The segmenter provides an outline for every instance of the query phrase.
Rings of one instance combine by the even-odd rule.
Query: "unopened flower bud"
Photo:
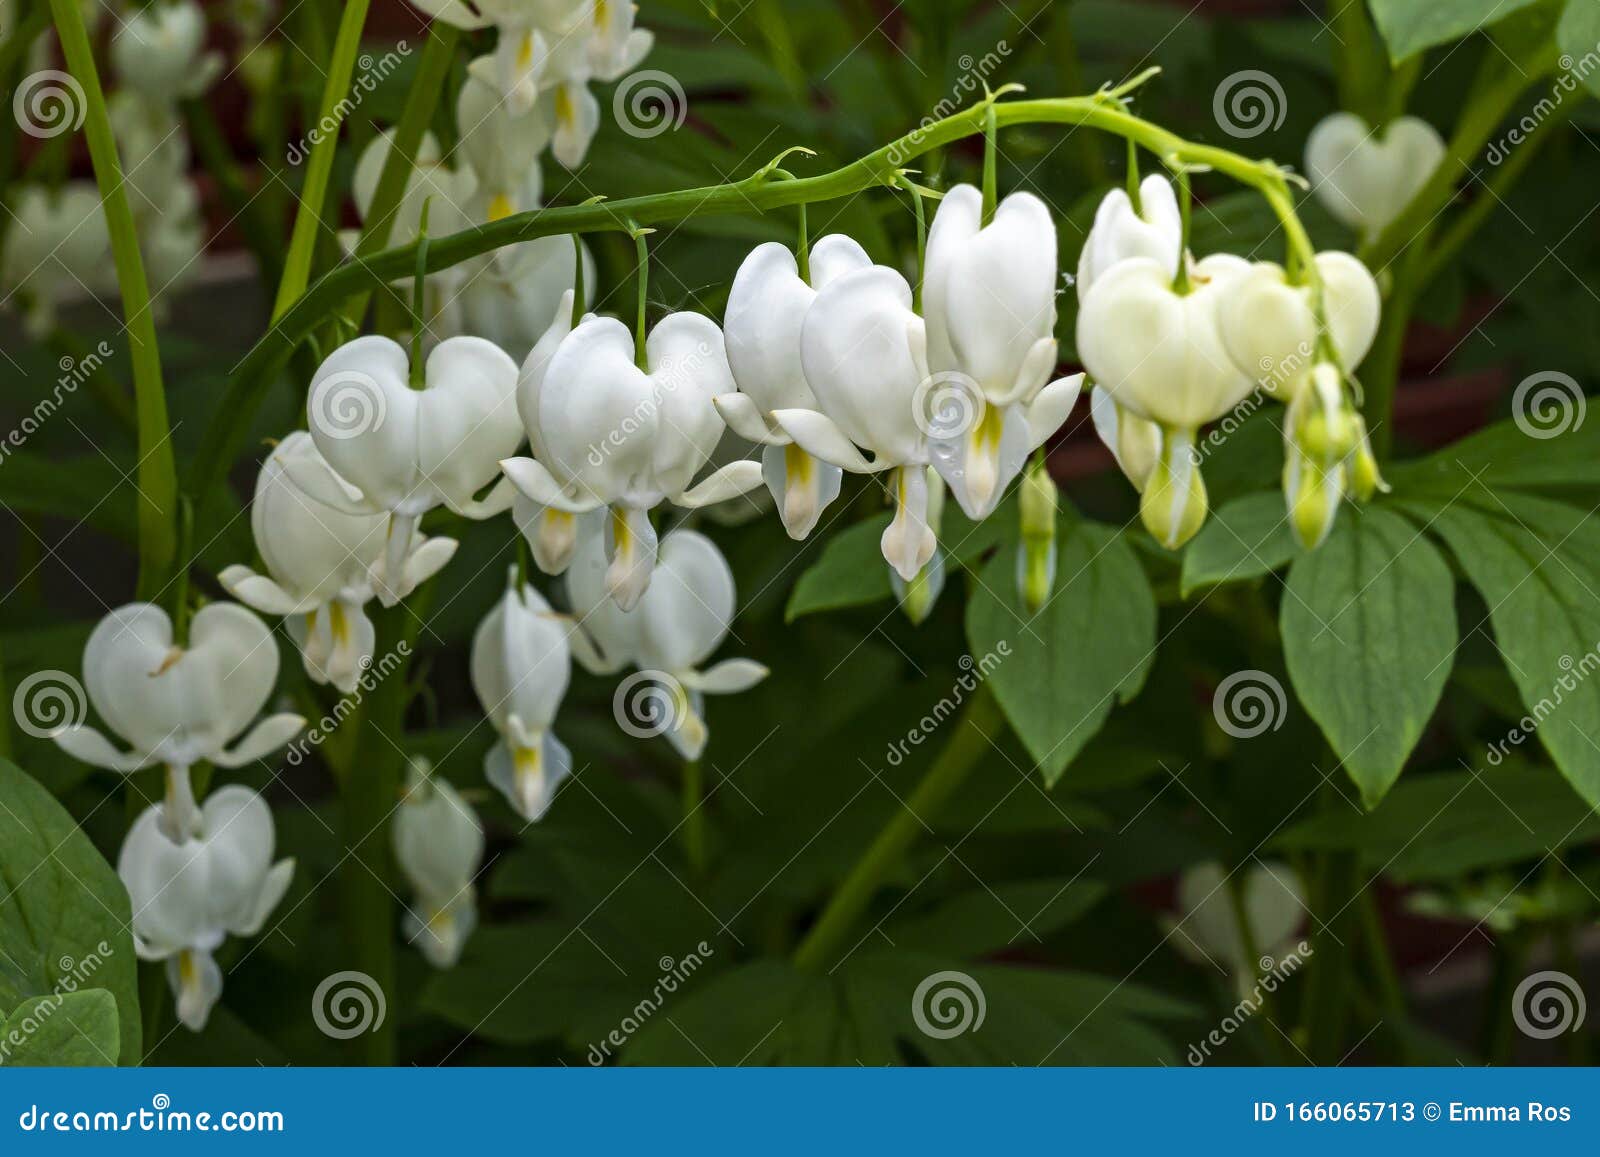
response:
[[[1297,453],[1291,448],[1285,462],[1283,485],[1292,530],[1298,543],[1306,549],[1313,549],[1322,543],[1334,525],[1345,486],[1346,470],[1342,463],[1326,468],[1310,457]]]
[[[1208,512],[1208,498],[1194,446],[1192,430],[1173,430],[1164,431],[1162,453],[1154,465],[1141,496],[1141,518],[1146,528],[1167,549],[1176,550],[1189,540],[1202,526]]]
[[[1372,451],[1367,429],[1364,421],[1358,414],[1354,419],[1359,434],[1355,449],[1350,458],[1347,466],[1351,493],[1361,502],[1368,502],[1377,491],[1388,492],[1390,488],[1383,479],[1376,459]]]
[[[1058,491],[1041,457],[1031,464],[1024,476],[1019,492],[1021,535],[1017,552],[1017,584],[1023,604],[1031,613],[1039,610],[1048,599],[1054,584],[1057,554],[1055,541]]]

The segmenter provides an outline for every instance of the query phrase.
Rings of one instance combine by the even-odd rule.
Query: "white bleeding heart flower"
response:
[[[1190,431],[1227,413],[1254,389],[1254,375],[1244,373],[1227,354],[1217,321],[1218,301],[1250,264],[1229,255],[1212,255],[1194,265],[1187,294],[1179,292],[1165,269],[1153,259],[1138,257],[1119,262],[1098,279],[1083,301],[1077,324],[1077,349],[1090,376],[1121,406],[1159,424]]]
[[[95,766],[126,773],[161,763],[167,769],[163,827],[174,840],[193,832],[199,818],[188,773],[191,766],[204,760],[231,769],[264,757],[286,743],[305,724],[302,716],[290,713],[272,715],[252,725],[272,693],[278,670],[278,650],[267,628],[254,613],[234,603],[207,604],[192,617],[187,645],[175,645],[172,623],[165,611],[154,604],[136,603],[113,610],[97,624],[84,649],[83,670],[88,699],[111,730],[131,747],[121,752],[101,732],[80,723],[53,736],[58,745],[75,758]]]
[[[107,110],[125,173],[124,182],[130,208],[143,238],[150,226],[171,214],[198,219],[199,200],[189,180],[190,150],[178,111],[172,104],[150,97],[136,89],[123,89],[108,97]]]
[[[471,679],[479,701],[501,738],[485,758],[486,776],[525,820],[536,822],[545,814],[558,788],[571,771],[571,753],[550,731],[570,679],[569,623],[555,613],[532,585],[516,586],[514,579],[502,599],[480,624],[474,636],[471,654]]]
[[[1445,141],[1429,122],[1413,116],[1400,116],[1375,131],[1358,115],[1341,111],[1324,118],[1307,137],[1305,164],[1307,175],[1319,200],[1336,219],[1369,238],[1396,219],[1428,180],[1446,153]]]
[[[593,0],[591,11],[593,24],[588,46],[589,65],[595,78],[604,83],[616,81],[640,64],[653,46],[653,33],[635,27],[637,5],[624,0]]]
[[[635,337],[617,319],[587,316],[570,333],[570,300],[564,299],[551,328],[525,360],[518,389],[518,406],[535,455],[502,462],[507,477],[537,507],[576,515],[607,505],[608,589],[625,610],[635,605],[651,580],[656,538],[648,512],[665,500],[693,508],[737,496],[761,484],[760,465],[751,461],[733,462],[689,487],[714,450],[726,427],[712,400],[736,389],[720,329],[708,317],[686,312],[668,315],[648,334],[643,368],[635,364]],[[541,560],[561,562],[559,550]]]
[[[937,544],[928,561],[909,581],[903,578],[893,566],[889,566],[889,579],[892,591],[902,611],[913,625],[920,625],[931,613],[945,585],[947,566],[945,550]],[[932,466],[923,471],[927,489],[926,512],[928,524],[936,530],[941,526],[945,495],[945,485],[942,478]]]
[[[932,410],[932,462],[969,518],[977,522],[992,512],[1032,451],[1063,425],[1082,386],[1082,375],[1050,381],[1057,359],[1055,294],[1058,281],[1056,230],[1046,205],[1030,193],[1011,194],[998,204],[988,225],[982,224],[982,193],[972,185],[957,185],[942,198],[928,236],[923,291]],[[955,396],[964,387],[968,398]]]
[[[166,972],[180,1022],[193,1031],[201,1031],[223,989],[223,977],[213,955],[228,936],[247,937],[257,935],[288,889],[295,865],[291,858],[272,864],[276,836],[271,812],[262,797],[245,787],[229,785],[212,792],[200,809],[192,832],[176,843],[166,834],[158,807],[147,808],[130,827],[119,854],[117,871],[131,899],[133,944],[140,959],[167,962]]]
[[[732,283],[724,320],[728,360],[739,392],[718,396],[714,402],[730,428],[741,437],[763,446],[762,472],[790,537],[801,540],[811,532],[822,510],[838,496],[843,473],[839,467],[819,460],[796,446],[771,415],[781,409],[818,410],[818,403],[806,380],[801,363],[801,330],[818,290],[841,275],[872,266],[871,260],[857,242],[841,234],[825,235],[811,249],[808,260],[809,280],[801,276],[794,254],[780,242],[765,243],[752,250],[741,265]]]
[[[482,826],[474,810],[446,780],[431,776],[426,761],[412,760],[407,789],[394,818],[392,837],[396,862],[416,893],[416,906],[406,909],[406,936],[435,968],[452,968],[477,923],[475,879],[482,863],[485,844]]]
[[[654,579],[634,610],[624,612],[605,599],[601,549],[594,532],[581,535],[576,557],[566,576],[567,590],[581,628],[573,637],[579,661],[599,673],[610,673],[629,663],[639,670],[618,689],[618,718],[641,716],[623,726],[636,735],[664,734],[684,759],[698,759],[709,737],[704,718],[703,695],[738,693],[764,679],[768,668],[749,659],[729,659],[702,669],[727,636],[736,608],[736,591],[731,568],[712,541],[694,530],[674,530],[661,541]],[[642,680],[652,685],[644,691],[632,691]],[[588,639],[578,646],[580,634]]]
[[[1179,879],[1177,900],[1182,913],[1169,939],[1186,955],[1209,966],[1224,965],[1244,992],[1252,989],[1263,963],[1247,950],[1247,939],[1240,927],[1230,889],[1237,886],[1256,954],[1277,961],[1291,951],[1308,909],[1300,880],[1288,865],[1276,862],[1258,863],[1238,869],[1239,879],[1231,882],[1220,863],[1208,862],[1186,871]]]
[[[107,273],[110,263],[110,237],[98,189],[92,181],[74,180],[52,191],[37,185],[18,186],[12,206],[0,270],[0,284],[9,294],[21,291],[26,303],[25,324],[30,335],[44,337],[54,326],[59,305],[85,292],[109,288]]]
[[[564,584],[569,608],[577,628],[567,636],[572,656],[589,673],[600,676],[614,674],[630,663],[635,653],[635,615],[620,608],[609,593],[606,578],[609,565],[606,555],[604,523],[609,516],[606,512],[597,511],[576,518],[573,523],[573,542],[564,571]]]
[[[501,482],[481,500],[475,495],[497,477],[499,461],[514,452],[524,436],[515,405],[517,364],[493,343],[474,337],[454,337],[441,342],[426,359],[423,389],[411,389],[409,357],[403,346],[383,336],[368,335],[339,347],[319,366],[309,389],[307,411],[311,436],[333,476],[298,457],[285,458],[283,466],[303,491],[326,505],[351,514],[386,514],[389,518],[384,565],[385,575],[401,575],[420,515],[440,505],[468,518],[481,519],[500,513],[511,505],[511,487]],[[386,606],[398,597],[384,585],[376,591]],[[355,487],[361,497],[352,501],[349,486],[331,484],[341,480]]]
[[[1269,262],[1258,262],[1232,282],[1217,302],[1217,319],[1226,350],[1239,368],[1255,377],[1265,391],[1288,401],[1303,386],[1320,354],[1311,286],[1291,284],[1283,267]],[[1323,287],[1323,307],[1329,337],[1342,365],[1353,371],[1371,348],[1380,320],[1381,298],[1377,283],[1363,263],[1350,254],[1332,251],[1316,254],[1315,262]]]
[[[479,220],[493,222],[513,213],[538,207],[542,186],[539,156],[551,139],[551,127],[535,110],[516,117],[480,69],[469,73],[457,102],[457,123],[460,134],[458,149],[476,179],[477,211],[470,214]]]
[[[1182,215],[1173,187],[1165,177],[1153,174],[1144,178],[1139,187],[1140,206],[1136,211],[1128,192],[1122,189],[1111,190],[1102,200],[1080,254],[1075,283],[1080,302],[1100,276],[1121,261],[1134,257],[1146,257],[1156,261],[1169,278],[1175,278],[1182,255]]]
[[[162,0],[132,12],[122,19],[111,40],[110,51],[111,62],[121,84],[146,96],[169,104],[201,95],[215,80],[222,70],[221,54],[205,51],[206,25],[204,13],[196,0]]]
[[[389,245],[400,245],[415,241],[419,235],[423,208],[427,205],[429,234],[437,236],[462,230],[474,223],[468,212],[478,188],[478,178],[470,168],[451,168],[443,159],[437,139],[427,131],[419,143],[404,193],[391,218]],[[364,222],[368,220],[381,174],[393,144],[394,129],[385,129],[368,144],[359,157],[352,175],[351,192],[358,214]]]
[[[771,417],[794,442],[811,455],[855,474],[894,470],[891,487],[897,513],[881,539],[884,556],[905,581],[910,581],[934,555],[935,537],[927,513],[928,492],[924,469],[931,461],[927,418],[918,409],[929,381],[924,320],[913,311],[911,291],[903,276],[891,268],[876,265],[834,277],[819,290],[801,325],[801,367],[820,409],[786,408],[775,410]],[[858,446],[874,454],[869,462]]]
[[[251,511],[252,532],[267,573],[263,576],[240,564],[223,569],[218,580],[235,598],[263,613],[290,617],[290,628],[301,648],[305,669],[314,681],[332,684],[345,694],[353,691],[373,658],[375,634],[364,607],[381,587],[396,602],[446,565],[458,546],[452,538],[428,538],[417,532],[403,554],[400,573],[392,582],[384,572],[389,518],[381,514],[350,514],[325,505],[300,488],[285,463],[293,458],[298,473],[320,472],[328,475],[322,488],[342,488],[352,503],[360,502],[361,494],[331,471],[307,432],[297,431],[276,446],[258,474]]]
[[[549,236],[511,245],[496,251],[485,264],[469,272],[457,296],[462,330],[495,343],[514,357],[524,357],[550,327],[565,301],[569,301],[575,285],[575,250],[570,236]],[[586,246],[583,250],[585,287],[595,284],[594,264]]]

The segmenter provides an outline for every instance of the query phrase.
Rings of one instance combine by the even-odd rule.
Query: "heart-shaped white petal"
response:
[[[1399,116],[1375,133],[1361,117],[1345,111],[1325,117],[1306,138],[1306,172],[1319,199],[1335,218],[1369,237],[1393,221],[1428,180],[1447,150],[1441,135],[1428,122],[1413,116]]]

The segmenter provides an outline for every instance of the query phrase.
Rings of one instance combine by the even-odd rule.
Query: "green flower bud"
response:
[[[1146,528],[1167,549],[1176,550],[1189,540],[1202,526],[1208,512],[1208,499],[1193,442],[1193,430],[1164,430],[1162,453],[1154,465],[1141,496],[1141,518]]]
[[[1017,549],[1017,581],[1020,598],[1029,613],[1036,612],[1046,603],[1053,588],[1056,569],[1056,531],[1058,491],[1048,472],[1043,457],[1039,456],[1028,466],[1019,491],[1021,537]]]

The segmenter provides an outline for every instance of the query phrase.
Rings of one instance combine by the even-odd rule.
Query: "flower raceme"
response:
[[[164,961],[179,1020],[194,1032],[202,1030],[223,989],[223,977],[213,955],[228,936],[256,936],[287,890],[295,866],[292,858],[272,863],[276,832],[270,811],[259,795],[241,786],[225,786],[212,793],[198,813],[193,828],[178,842],[169,837],[158,807],[147,808],[130,827],[118,858],[117,870],[131,901],[134,947],[141,960]]]
[[[664,501],[692,508],[735,497],[761,484],[760,465],[743,460],[728,464],[690,488],[722,436],[726,425],[712,400],[736,389],[719,327],[707,317],[686,311],[668,315],[651,330],[638,365],[633,335],[615,318],[587,316],[568,332],[570,310],[565,302],[550,330],[525,360],[518,388],[518,405],[535,457],[505,458],[503,472],[532,505],[524,508],[523,524],[556,528],[535,530],[536,559],[557,572],[571,549],[561,539],[570,529],[569,517],[607,506],[612,514],[605,524],[608,591],[624,610],[636,605],[651,581],[657,538],[648,513]]]
[[[161,763],[166,769],[166,798],[158,813],[162,832],[180,843],[198,830],[200,819],[190,781],[190,767],[203,761],[233,769],[265,756],[286,743],[305,724],[302,716],[290,713],[274,714],[253,724],[272,693],[278,671],[278,651],[268,629],[251,611],[232,603],[211,603],[195,613],[186,643],[178,644],[167,612],[150,603],[134,603],[108,613],[93,630],[84,650],[83,671],[88,698],[107,725],[131,747],[120,751],[101,732],[80,723],[56,735],[54,740],[73,757],[95,766],[126,773]]]
[[[726,637],[737,606],[732,570],[716,546],[706,537],[692,530],[675,530],[661,541],[656,577],[633,611],[623,611],[607,596],[604,557],[598,529],[590,525],[581,533],[575,556],[565,578],[569,601],[580,627],[572,636],[574,656],[594,674],[612,674],[628,664],[663,685],[665,703],[653,697],[652,733],[663,733],[685,759],[698,759],[710,735],[704,721],[703,695],[736,693],[748,689],[766,676],[767,667],[748,659],[727,659],[705,670],[704,665]]]
[[[515,407],[516,364],[494,344],[477,337],[454,337],[441,342],[427,358],[422,389],[411,389],[409,358],[404,348],[386,337],[366,335],[337,348],[313,376],[307,407],[310,434],[328,469],[299,454],[282,459],[283,468],[304,493],[334,510],[355,515],[383,515],[388,518],[382,574],[402,577],[421,514],[442,505],[463,516],[480,520],[506,510],[512,502],[509,484],[499,483],[481,500],[476,494],[497,478],[499,461],[514,452],[523,438]],[[382,604],[391,606],[399,597],[387,583],[375,588]]]
[[[561,782],[571,773],[571,754],[550,730],[570,680],[569,624],[555,614],[534,586],[516,584],[514,571],[507,592],[475,631],[471,653],[471,680],[479,701],[501,738],[484,759],[486,776],[519,815],[531,823],[543,817]]]
[[[475,881],[486,847],[482,826],[474,810],[445,779],[432,776],[426,761],[412,760],[407,788],[394,818],[392,840],[397,864],[416,892],[416,906],[407,910],[405,921],[407,937],[435,968],[453,967],[477,923]]]
[[[306,431],[296,431],[277,445],[259,471],[250,515],[255,544],[268,573],[263,576],[242,565],[228,566],[218,578],[233,597],[265,614],[285,616],[301,649],[306,672],[315,682],[328,683],[349,694],[374,654],[374,627],[363,608],[381,588],[391,602],[404,597],[448,562],[458,546],[454,539],[425,537],[414,531],[401,556],[400,574],[391,578],[385,571],[388,519],[382,514],[350,514],[323,504],[299,487],[285,461],[296,460],[298,474],[324,473],[324,488],[342,488],[352,503],[360,501],[361,493],[333,473]]]

